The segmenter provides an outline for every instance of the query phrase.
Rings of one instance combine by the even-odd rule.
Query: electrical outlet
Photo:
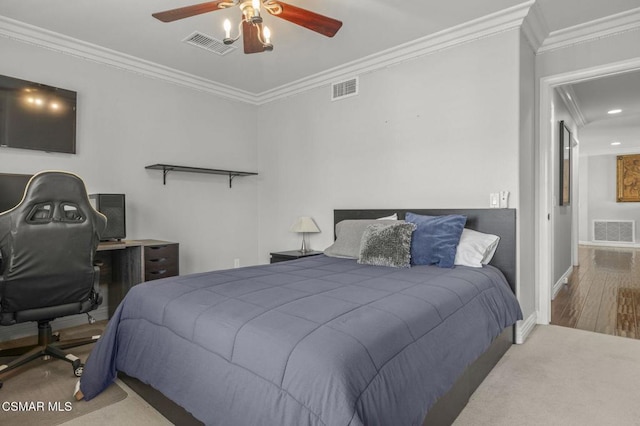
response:
[[[239,268],[240,266],[240,260],[239,258],[235,258],[234,261],[234,268]]]
[[[499,205],[500,208],[508,208],[509,191],[502,191],[498,194],[500,194]]]
[[[500,204],[500,194],[498,193],[490,193],[490,208],[499,208]]]

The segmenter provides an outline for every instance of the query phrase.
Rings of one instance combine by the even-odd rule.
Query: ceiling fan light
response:
[[[265,41],[264,39],[265,44],[270,44],[271,42],[271,34],[270,29],[266,26],[264,26],[263,29],[263,34]]]
[[[238,7],[242,13],[242,18],[238,26],[238,35],[231,38],[231,23],[228,19],[224,21],[225,37],[222,43],[229,45],[237,41],[240,37],[244,37],[244,54],[250,54],[273,50],[269,32],[263,40],[262,19],[259,8],[264,7],[268,14],[298,25],[327,37],[333,37],[342,26],[342,22],[332,18],[292,5],[281,3],[276,0],[221,0],[202,3],[184,7],[153,13],[153,17],[163,22],[171,22],[201,14],[233,7]]]
[[[262,18],[260,14],[260,0],[252,0],[253,16],[252,14],[251,21],[253,23],[260,23],[262,22]]]

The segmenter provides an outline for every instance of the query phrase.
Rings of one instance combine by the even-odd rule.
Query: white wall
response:
[[[617,156],[611,154],[581,157],[581,163],[584,169],[582,176],[588,200],[585,210],[580,212],[581,219],[580,223],[585,225],[580,234],[580,241],[591,242],[593,237],[592,220],[636,220],[635,242],[640,242],[640,210],[637,203],[621,202],[616,202],[616,194]]]
[[[589,184],[588,180],[590,175],[590,162],[588,156],[581,156],[580,161],[580,165],[578,171],[578,179],[580,183],[579,188],[578,221],[578,240],[581,242],[585,242],[591,240],[591,234],[589,229],[590,225],[588,220],[589,198]]]
[[[487,208],[489,192],[511,191],[510,207],[520,207],[519,165],[520,107],[519,97],[520,33],[516,29],[360,76],[359,96],[331,102],[329,87],[323,87],[263,106],[259,111],[259,124],[264,137],[258,147],[261,177],[260,196],[260,260],[266,262],[270,251],[298,248],[300,238],[287,230],[298,215],[310,215],[316,220],[322,232],[310,236],[310,246],[316,249],[325,249],[333,240],[333,208],[435,208],[454,207]]]
[[[233,267],[233,258],[241,258],[241,264],[257,263],[257,197],[259,177],[236,178],[230,190],[225,176],[190,174],[174,172],[168,175],[166,187],[162,185],[162,171],[144,170],[146,165],[160,163],[249,171],[257,171],[257,149],[255,137],[256,106],[223,100],[214,96],[130,72],[0,37],[0,74],[78,91],[77,136],[77,155],[57,154],[6,148],[0,149],[0,173],[32,173],[45,169],[61,169],[76,172],[83,177],[90,192],[126,193],[127,238],[155,238],[180,242],[180,273],[186,273]]]
[[[535,169],[535,142],[534,114],[535,96],[535,54],[523,35],[520,39],[519,90],[519,124],[520,128],[519,141],[519,197],[520,201],[518,209],[518,249],[519,266],[517,295],[526,320],[535,310]]]

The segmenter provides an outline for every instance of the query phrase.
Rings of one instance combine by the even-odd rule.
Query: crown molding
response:
[[[26,43],[83,59],[107,65],[157,79],[209,93],[226,98],[255,104],[255,95],[249,92],[244,91],[168,67],[97,45],[80,40],[2,16],[0,16],[0,36]]]
[[[368,73],[397,64],[404,61],[431,54],[446,49],[517,28],[521,26],[531,7],[535,2],[530,0],[520,4],[486,16],[479,18],[377,53],[278,87],[261,93],[257,95],[257,104],[264,104],[300,93],[310,89],[329,84],[334,81],[354,76]]]
[[[578,127],[584,127],[588,122],[588,121],[583,114],[581,109],[579,105],[577,97],[573,88],[571,85],[567,85],[563,86],[559,86],[558,89],[559,94],[573,119],[574,119]]]
[[[564,48],[569,46],[594,40],[629,31],[640,29],[640,8],[636,8],[627,11],[574,26],[551,32],[548,38],[546,38],[537,53],[545,53],[550,51]]]
[[[260,93],[248,92],[113,50],[5,17],[0,16],[0,36],[26,43],[83,59],[99,63],[208,93],[225,98],[255,105],[260,105],[297,94],[320,86],[327,85],[338,79],[371,72],[412,59],[521,27],[524,20],[535,1],[529,0],[517,5],[497,12],[447,29],[348,63]]]
[[[539,5],[536,1],[531,7],[522,25],[523,34],[535,53],[542,45],[544,41],[549,35],[550,32],[546,20]]]

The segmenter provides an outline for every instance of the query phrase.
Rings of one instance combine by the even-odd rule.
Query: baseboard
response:
[[[554,300],[557,294],[561,289],[564,285],[568,283],[569,278],[573,271],[573,266],[570,266],[560,278],[553,286],[551,299]]]
[[[37,335],[37,327],[34,322],[27,322],[18,324],[10,326],[0,327],[0,342],[3,342],[25,337]],[[87,324],[87,315],[85,314],[76,315],[59,318],[51,322],[52,328],[54,331],[60,329]],[[108,320],[108,306],[102,306],[94,311],[90,312],[91,316],[98,320]]]
[[[535,327],[537,322],[537,316],[536,311],[523,320],[516,322],[515,344],[523,344],[526,340],[529,335]]]
[[[617,242],[605,242],[583,241],[579,241],[579,245],[590,246],[610,247],[621,248],[640,248],[640,243]]]

